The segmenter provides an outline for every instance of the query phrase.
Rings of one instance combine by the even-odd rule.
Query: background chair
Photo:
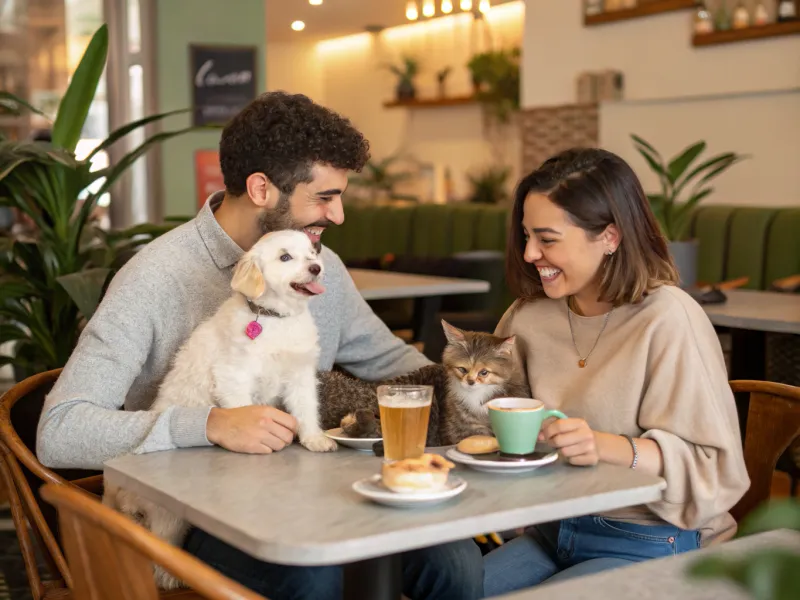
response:
[[[751,483],[749,490],[730,512],[738,522],[760,504],[769,499],[773,474],[780,456],[800,434],[800,388],[783,384],[755,381],[731,381],[730,385],[734,393],[749,393],[749,407],[745,433],[744,456]]]
[[[103,477],[98,471],[75,470],[51,470],[41,464],[35,456],[36,429],[44,399],[62,371],[57,369],[29,377],[13,387],[0,398],[0,474],[8,491],[9,503],[33,600],[72,599],[73,580],[62,547],[56,510],[50,503],[43,501],[39,493],[42,483],[79,489],[100,499],[103,489]],[[179,598],[183,600],[195,600],[199,597],[190,590],[162,593],[161,598]],[[44,570],[37,560],[37,555],[44,559]]]

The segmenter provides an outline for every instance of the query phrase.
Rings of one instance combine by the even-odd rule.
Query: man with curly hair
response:
[[[101,469],[104,462],[119,455],[215,444],[236,452],[271,453],[291,444],[297,426],[293,417],[273,407],[251,406],[231,409],[175,406],[161,413],[147,411],[174,355],[198,324],[212,315],[229,295],[232,270],[239,258],[266,232],[284,229],[302,230],[323,253],[326,292],[309,305],[319,329],[321,370],[330,370],[336,362],[361,379],[382,380],[422,367],[430,361],[390,332],[361,297],[338,256],[320,244],[324,229],[344,222],[342,199],[350,171],[360,171],[369,157],[369,143],[348,120],[302,96],[273,91],[260,96],[230,121],[222,133],[219,153],[226,190],[213,194],[194,219],[148,244],[118,272],[44,405],[39,427],[36,451],[42,463],[53,468]],[[232,578],[273,600],[326,600],[342,597],[341,567],[290,567],[258,561],[199,529],[191,529],[184,548]],[[404,594],[413,600],[469,600],[483,597],[482,557],[475,543],[469,540],[411,552],[403,556]]]

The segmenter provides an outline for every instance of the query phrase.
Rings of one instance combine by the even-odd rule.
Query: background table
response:
[[[695,561],[708,555],[739,555],[768,548],[784,547],[800,553],[800,532],[786,530],[778,530],[754,535],[697,551],[685,553],[675,557],[651,560],[612,570],[571,580],[540,585],[530,589],[498,597],[497,600],[597,600],[604,599],[627,600],[754,600],[743,589],[726,580],[701,580],[688,578],[685,571]]]
[[[437,314],[441,307],[441,297],[447,295],[487,293],[490,289],[490,285],[487,281],[458,278],[449,278],[365,269],[348,269],[349,273],[363,298],[368,301],[377,300],[411,298],[415,299],[413,330],[414,341],[429,339],[428,334],[432,328],[441,327],[437,320]]]
[[[314,454],[294,444],[280,453],[263,456],[237,454],[217,448],[194,448],[119,457],[106,463],[105,476],[109,482],[135,492],[163,506],[198,527],[245,552],[263,560],[281,564],[310,566],[355,563],[345,570],[360,573],[399,568],[399,554],[405,551],[470,538],[476,535],[660,500],[665,483],[661,478],[605,463],[591,468],[573,467],[560,462],[528,474],[512,475],[486,474],[459,467],[455,472],[470,484],[461,495],[442,505],[411,510],[383,507],[363,498],[350,489],[353,482],[380,472],[381,458],[347,449],[327,454]],[[399,598],[399,590],[380,589],[370,598]]]

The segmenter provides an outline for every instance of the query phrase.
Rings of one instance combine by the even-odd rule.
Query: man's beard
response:
[[[296,222],[292,217],[291,210],[290,195],[281,193],[277,204],[274,209],[265,211],[260,217],[259,224],[262,235],[273,231],[290,230],[303,231],[305,227],[327,227],[331,224],[328,220],[321,221],[311,224],[303,225]],[[318,253],[321,251],[321,241],[312,243]]]

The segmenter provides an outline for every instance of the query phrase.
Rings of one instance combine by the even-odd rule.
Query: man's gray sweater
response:
[[[148,244],[120,270],[81,336],[77,346],[44,405],[38,431],[37,451],[40,461],[48,467],[101,469],[104,462],[118,455],[208,445],[205,426],[210,408],[172,407],[162,413],[147,412],[176,352],[196,327],[212,315],[231,293],[232,268],[244,252],[221,228],[213,213],[221,201],[221,193],[211,197],[196,218]],[[335,362],[362,379],[375,380],[389,378],[430,364],[425,357],[393,335],[363,300],[338,256],[325,247],[323,251],[325,293],[310,300],[310,309],[319,330],[321,351],[318,369],[330,370]]]

